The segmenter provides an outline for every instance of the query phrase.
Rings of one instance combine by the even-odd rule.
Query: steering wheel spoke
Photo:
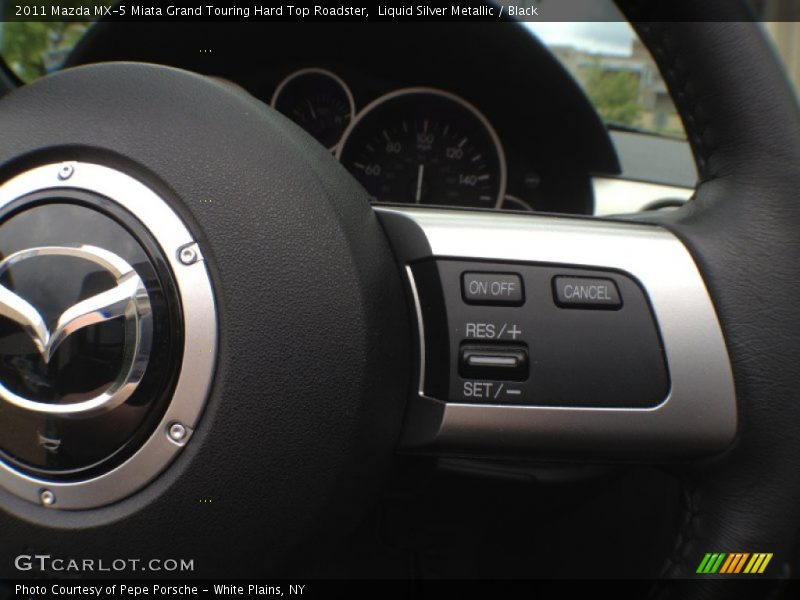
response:
[[[529,216],[415,208],[377,208],[405,274],[418,328],[418,383],[409,402],[403,446],[406,451],[494,457],[670,460],[697,457],[724,450],[734,438],[737,426],[736,401],[728,355],[713,305],[694,261],[679,239],[663,227],[647,224],[545,216]]]

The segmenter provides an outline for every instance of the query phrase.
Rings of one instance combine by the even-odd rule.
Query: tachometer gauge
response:
[[[363,110],[344,133],[337,155],[341,162],[362,184],[377,201],[495,208],[500,206],[506,187],[506,166],[504,154],[496,132],[486,118],[472,105],[454,94],[430,88],[409,88],[390,93],[374,101]]]
[[[273,95],[271,105],[303,128],[327,148],[334,149],[339,142],[342,134],[351,122],[355,111],[353,96],[343,80],[331,72],[324,69],[309,68],[292,73],[279,84]]]

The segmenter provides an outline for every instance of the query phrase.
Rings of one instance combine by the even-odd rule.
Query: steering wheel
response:
[[[298,572],[298,550],[323,547],[356,523],[378,492],[395,449],[426,454],[499,458],[633,461],[672,465],[685,479],[686,515],[663,574],[666,578],[693,576],[706,553],[772,553],[769,573],[779,576],[796,539],[800,486],[800,397],[795,379],[800,323],[794,286],[798,282],[800,205],[800,133],[797,104],[765,39],[738,2],[674,1],[667,20],[646,2],[620,3],[659,65],[686,126],[701,178],[692,201],[681,209],[622,221],[410,207],[372,207],[366,193],[331,155],[286,118],[240,90],[192,73],[147,64],[111,63],[68,69],[19,89],[0,100],[0,240],[5,275],[2,316],[28,337],[2,332],[4,355],[36,356],[35,342],[64,361],[6,361],[0,373],[0,487],[1,573],[26,551],[68,557],[118,555],[151,556],[191,557],[201,575],[232,577]],[[63,273],[80,278],[82,270],[105,270],[107,292],[67,289]],[[611,339],[608,352],[580,349],[585,335]],[[536,344],[547,346],[562,361],[542,371]],[[497,332],[501,324],[539,332],[535,340]],[[53,295],[63,304],[46,309],[26,292]],[[33,373],[52,378],[46,392],[31,392]],[[67,367],[89,359],[103,369],[71,371]],[[74,374],[91,372],[92,385],[78,386]],[[627,356],[637,367],[614,363],[613,356]],[[49,326],[63,337],[55,349]],[[100,345],[99,326],[113,341]],[[218,539],[236,540],[221,552]]]

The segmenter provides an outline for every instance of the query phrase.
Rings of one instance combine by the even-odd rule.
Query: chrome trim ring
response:
[[[670,232],[657,226],[592,219],[412,208],[375,207],[403,266],[431,257],[532,263],[619,270],[637,278],[650,300],[663,343],[672,385],[666,398],[654,408],[592,408],[496,405],[447,402],[427,396],[420,390],[410,401],[402,444],[405,449],[422,452],[484,456],[548,457],[562,455],[598,458],[669,459],[698,456],[723,450],[734,438],[737,427],[737,409],[733,377],[725,343],[713,304],[697,266],[681,241]],[[420,343],[420,374],[424,373],[424,326],[413,277],[408,280],[416,306]]]
[[[534,212],[533,206],[516,196],[506,193],[501,204],[501,210],[508,210],[528,212]]]
[[[26,500],[53,509],[76,510],[104,506],[120,500],[141,489],[167,467],[189,440],[201,417],[211,386],[216,364],[218,331],[216,307],[211,281],[202,256],[191,233],[165,200],[144,184],[123,172],[100,165],[80,162],[50,164],[29,170],[0,185],[0,209],[27,195],[42,191],[71,189],[93,192],[122,207],[131,214],[148,230],[159,246],[170,267],[180,298],[184,331],[182,364],[172,399],[156,429],[136,453],[112,470],[88,480],[64,482],[41,479],[22,473],[0,460],[0,486]],[[179,441],[170,436],[170,428],[177,423],[183,425],[186,432]],[[187,248],[192,248],[194,260],[187,263],[180,258]],[[48,491],[52,501],[42,502],[43,491]]]

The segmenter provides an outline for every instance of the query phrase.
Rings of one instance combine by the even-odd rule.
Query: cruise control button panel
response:
[[[669,376],[660,335],[648,299],[639,284],[625,273],[556,265],[488,263],[445,259],[429,259],[413,264],[412,271],[419,301],[424,335],[423,394],[448,402],[511,405],[608,408],[648,408],[662,404],[669,391]]]

